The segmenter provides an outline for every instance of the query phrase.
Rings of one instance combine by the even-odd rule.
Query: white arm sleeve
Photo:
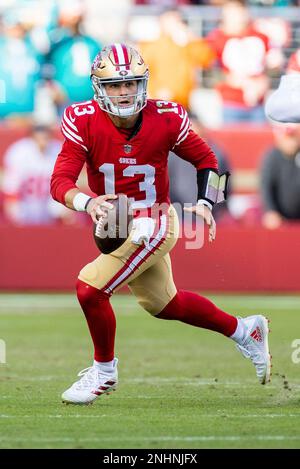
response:
[[[300,74],[296,73],[292,73],[287,75],[282,75],[278,89],[270,95],[265,104],[265,112],[267,117],[275,121],[286,123],[300,123]]]

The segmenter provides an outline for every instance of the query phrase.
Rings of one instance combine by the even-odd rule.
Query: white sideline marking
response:
[[[21,438],[0,437],[0,441],[7,442],[7,441],[16,442],[38,442],[42,443],[57,442],[100,442],[125,441],[134,442],[141,441],[139,442],[147,441],[145,442],[154,441],[181,441],[194,442],[221,441],[296,441],[300,441],[300,436],[273,435],[243,436],[189,436],[185,437],[175,436],[156,436],[152,435],[148,437],[124,437],[120,436],[116,437],[107,437],[99,436],[99,438],[90,437],[88,438],[75,437],[47,438]]]
[[[132,382],[149,384],[154,383],[179,383],[183,385],[191,385],[189,384],[198,385],[242,385],[249,385],[253,384],[257,385],[255,380],[232,381],[234,380],[221,380],[215,381],[214,378],[203,378],[181,377],[177,377],[169,377],[165,378],[161,377],[151,377],[129,378],[123,378],[122,382]]]
[[[249,388],[250,385],[255,386],[259,384],[255,380],[233,381],[222,381],[222,380],[215,382],[213,378],[209,379],[202,378],[204,379],[185,377],[180,378],[178,377],[163,378],[157,377],[146,377],[144,378],[123,378],[121,383],[127,383],[131,384],[134,383],[155,384],[153,385],[162,384],[175,383],[179,384],[183,386],[206,386],[210,385],[217,386],[237,386],[240,388]],[[38,377],[22,377],[22,381],[30,381],[35,382],[57,380],[58,376],[40,376]],[[7,376],[11,379],[20,379],[20,375],[13,375],[11,374]],[[266,389],[277,388],[277,386],[270,384],[268,384]],[[292,383],[293,388],[300,386],[300,384]],[[5,396],[0,395],[0,399]],[[157,398],[154,395],[153,398]],[[130,399],[132,397],[126,397]]]
[[[51,295],[45,294],[0,294],[0,310],[11,308],[19,308],[23,309],[32,308],[34,309],[39,308],[51,309],[64,308],[80,308],[76,298],[75,290],[73,294],[55,294]],[[273,310],[290,309],[300,309],[300,296],[258,296],[252,295],[230,296],[226,297],[222,296],[208,294],[207,296],[213,300],[224,305],[229,304],[232,311],[236,306],[240,306],[244,304],[247,309],[261,310],[265,310],[267,315],[268,306]],[[117,294],[113,297],[112,302],[116,307],[129,308],[134,306],[139,307],[134,297],[130,295]]]
[[[0,304],[0,312],[4,313],[6,309],[7,310],[16,309],[25,310],[29,310],[33,312],[38,309],[54,310],[61,309],[76,309],[80,310],[80,308],[79,304],[60,303],[58,304],[49,305],[49,304],[38,303],[36,304],[26,304],[22,305],[18,304],[19,305],[13,304]],[[113,306],[118,308],[131,309],[135,306],[139,307],[137,306],[139,305],[127,304],[118,304],[114,303]],[[16,313],[18,312],[17,310]]]
[[[219,414],[200,414],[209,418],[224,418],[233,419],[256,418],[282,418],[286,417],[291,418],[300,418],[300,413],[278,414],[253,414],[229,415],[224,412]],[[53,419],[58,418],[67,418],[65,419],[74,418],[98,419],[108,416],[105,414],[89,415],[81,414],[66,414],[64,415],[60,414],[55,415],[42,415],[42,419],[47,418]],[[30,415],[14,415],[0,414],[0,418],[5,419],[21,419],[25,418],[32,419],[37,417]],[[122,414],[114,414],[113,417],[118,419]],[[108,418],[113,418],[110,414]]]
[[[80,306],[76,298],[76,294],[73,295],[53,296],[42,295],[38,294],[25,296],[21,295],[12,296],[0,295],[0,314],[8,313],[13,309],[15,314],[41,313],[43,309],[49,312],[63,309],[67,312],[76,309],[80,314]],[[133,296],[116,296],[112,299],[112,306],[120,311],[117,312],[124,312],[128,315],[133,315],[137,314],[136,309],[141,309]]]
[[[222,380],[214,381],[214,379],[204,379],[185,377],[171,377],[167,378],[157,377],[146,377],[142,378],[123,378],[121,383],[130,383],[128,384],[136,383],[148,385],[151,384],[155,385],[173,383],[179,384],[182,386],[227,386],[229,387],[234,386],[240,389],[247,389],[251,386],[259,386],[255,379],[251,380],[236,381]],[[22,377],[23,381],[35,382],[50,381],[57,380],[57,376],[48,376],[30,377]],[[154,399],[162,397],[157,396],[135,396],[133,397],[121,397],[124,399],[145,398]],[[278,385],[269,383],[263,390],[278,389]],[[293,381],[292,386],[293,389],[298,389],[300,386],[300,382]],[[20,375],[13,375],[8,375],[9,379],[20,379]],[[4,396],[0,394],[0,400],[3,398],[9,398],[9,396]],[[186,397],[190,399],[190,395]],[[185,396],[181,397],[185,399]]]
[[[267,310],[268,306],[269,308],[278,310],[283,309],[295,309],[300,308],[300,296],[265,296],[261,297],[257,296],[244,296],[242,295],[237,297],[233,296],[219,298],[218,300],[218,296],[214,297],[214,295],[210,296],[220,303],[225,304],[229,303],[232,310],[236,305],[240,306],[240,305],[244,304],[247,309],[253,309],[262,308]]]

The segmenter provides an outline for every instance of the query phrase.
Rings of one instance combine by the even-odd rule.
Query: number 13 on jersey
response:
[[[149,164],[144,165],[131,165],[124,168],[123,173],[123,177],[133,177],[140,174],[144,175],[144,181],[139,182],[139,191],[144,191],[146,195],[145,199],[136,201],[131,197],[132,207],[134,209],[148,208],[153,206],[156,200],[156,189],[154,184],[155,180],[155,168]],[[115,194],[115,171],[114,164],[110,163],[105,163],[99,167],[99,172],[104,173],[105,194]]]

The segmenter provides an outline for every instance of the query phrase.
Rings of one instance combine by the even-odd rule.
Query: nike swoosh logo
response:
[[[69,120],[70,118],[71,122],[75,122],[76,118],[72,118],[70,114],[69,115]]]

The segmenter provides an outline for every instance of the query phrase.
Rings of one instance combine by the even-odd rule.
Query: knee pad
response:
[[[77,295],[79,303],[82,305],[90,304],[90,303],[102,301],[108,301],[110,296],[106,293],[86,283],[79,279],[78,278],[76,285]]]

